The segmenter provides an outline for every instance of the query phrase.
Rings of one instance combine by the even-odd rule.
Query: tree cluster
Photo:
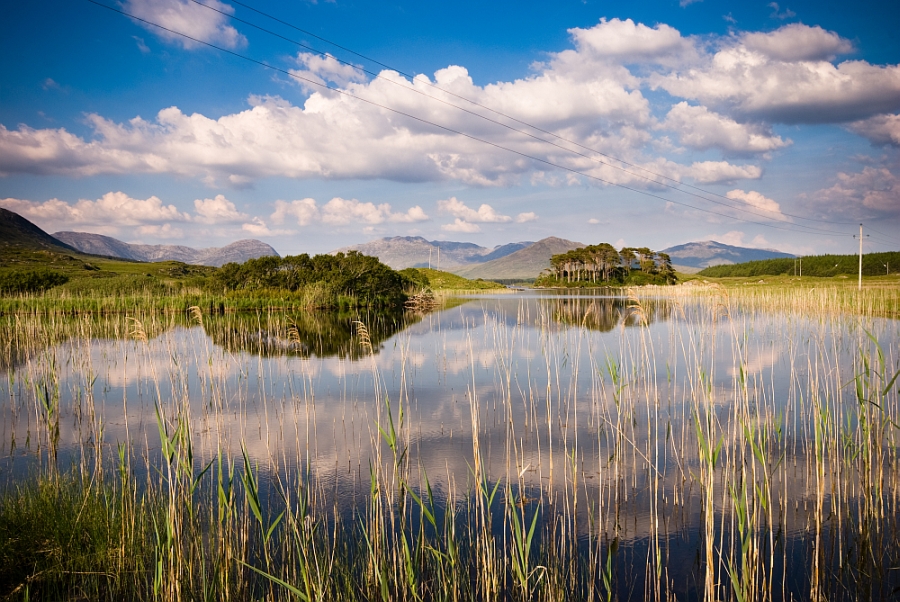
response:
[[[575,249],[551,257],[550,274],[541,279],[544,283],[583,284],[646,284],[650,283],[669,284],[674,283],[676,279],[670,256],[664,253],[654,251],[645,247],[624,247],[618,251],[607,242]]]
[[[219,269],[214,277],[218,284],[232,291],[248,291],[277,290],[295,292],[314,286],[323,288],[334,298],[342,295],[355,298],[359,304],[369,306],[394,305],[405,300],[405,289],[411,284],[409,279],[380,262],[377,258],[351,251],[347,253],[310,256],[306,254],[285,257],[269,256],[249,260],[241,264],[229,263]]]

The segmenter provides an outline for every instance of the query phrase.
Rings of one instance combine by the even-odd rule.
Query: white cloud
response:
[[[198,199],[194,201],[196,215],[199,222],[210,224],[231,223],[244,221],[248,219],[248,215],[237,211],[235,205],[221,194],[211,199],[207,198],[202,200]]]
[[[473,233],[480,232],[481,228],[476,224],[467,222],[459,218],[456,218],[453,223],[441,225],[441,229],[445,231],[467,233]]]
[[[513,221],[511,217],[497,213],[490,205],[482,204],[477,211],[470,208],[454,197],[449,198],[451,199],[437,201],[438,211],[443,214],[448,214],[470,223],[504,223]]]
[[[595,225],[600,223],[600,221],[596,218],[590,218],[588,221],[589,224]]]
[[[610,58],[627,63],[641,61],[668,61],[676,57],[693,55],[694,49],[692,42],[684,37],[675,29],[665,24],[659,24],[652,28],[640,23],[635,23],[630,19],[622,20],[615,18],[608,21],[603,17],[598,25],[588,29],[576,28],[568,30],[580,51],[585,51],[597,57]]]
[[[280,224],[285,222],[289,218],[293,218],[299,226],[306,226],[319,219],[320,215],[315,200],[311,198],[307,198],[299,200],[294,200],[289,203],[279,199],[275,203],[275,211],[271,217],[274,222]]]
[[[848,127],[854,132],[870,140],[873,144],[882,145],[900,146],[900,115],[896,114],[888,114],[875,116],[866,120],[854,122]]]
[[[301,68],[288,70],[291,74],[297,77],[308,79],[324,84],[331,81],[338,86],[345,86],[353,82],[361,82],[366,80],[364,72],[354,66],[341,63],[330,54],[322,55],[302,52],[297,54],[296,61]]]
[[[258,217],[254,217],[251,221],[242,224],[241,229],[255,236],[272,236],[293,234],[293,231],[289,230],[271,230],[262,219]]]
[[[761,213],[770,218],[784,221],[788,219],[782,214],[780,206],[776,201],[767,197],[756,191],[747,191],[736,189],[726,193],[726,197],[730,199],[740,201],[744,204],[749,205],[751,210],[757,213]]]
[[[863,61],[845,61],[835,65],[822,58],[849,50],[852,46],[834,33],[800,24],[791,24],[769,33],[755,33],[724,40],[719,50],[704,56],[701,65],[649,76],[652,84],[676,96],[696,100],[711,108],[745,118],[787,123],[817,123],[844,122],[894,110],[900,107],[900,65],[879,66]],[[801,44],[794,44],[793,39],[801,39]]]
[[[704,161],[694,163],[689,167],[680,169],[681,174],[703,184],[727,182],[743,179],[759,179],[762,175],[762,169],[753,165],[736,165],[723,161]]]
[[[533,212],[524,212],[519,214],[518,214],[515,220],[518,223],[523,223],[535,221],[537,220],[537,215]]]
[[[155,225],[145,225],[137,227],[136,233],[141,236],[148,236],[160,239],[182,239],[184,236],[184,232],[182,228],[174,227],[168,223],[167,224]]]
[[[305,226],[315,222],[338,226],[356,223],[373,225],[387,222],[398,223],[413,223],[425,221],[429,219],[420,206],[413,206],[405,212],[393,212],[391,205],[386,203],[376,205],[370,202],[361,202],[356,199],[346,199],[335,197],[319,208],[314,199],[310,198],[288,202],[278,200],[275,204],[276,208],[271,217],[275,223],[282,223],[290,217],[296,219],[298,225]]]
[[[164,205],[158,197],[152,196],[146,199],[135,199],[122,192],[110,192],[95,200],[82,199],[72,204],[56,199],[52,199],[42,202],[9,198],[0,200],[0,205],[38,224],[46,230],[55,231],[69,229],[73,226],[92,226],[109,232],[124,227],[149,226],[160,228],[167,222],[184,222],[192,220],[190,215],[180,211],[173,205]]]
[[[760,178],[762,171],[758,165],[734,165],[719,159],[684,166],[659,153],[677,153],[673,140],[693,149],[714,149],[727,153],[766,153],[791,144],[771,131],[771,123],[858,121],[900,110],[900,66],[875,66],[863,61],[828,62],[830,58],[853,49],[849,41],[821,28],[792,23],[769,33],[739,33],[701,38],[686,36],[666,24],[649,25],[611,18],[592,27],[570,29],[574,48],[551,54],[526,77],[478,87],[463,66],[452,65],[434,72],[433,81],[442,88],[612,156],[672,177],[687,177],[701,183]],[[164,107],[152,118],[116,122],[99,115],[86,116],[93,133],[83,138],[63,129],[34,129],[22,124],[12,131],[0,124],[0,176],[19,173],[67,175],[164,173],[199,179],[211,185],[246,187],[259,178],[382,179],[404,182],[458,181],[473,186],[506,186],[528,181],[540,171],[539,183],[588,181],[530,159],[385,110],[380,104],[568,168],[618,184],[650,186],[644,179],[565,152],[477,118],[451,106],[460,100],[431,87],[425,74],[410,81],[389,70],[368,81],[357,68],[340,64],[332,57],[300,53],[295,59],[305,77],[336,84],[376,105],[329,91],[315,91],[299,105],[277,97],[250,97],[248,109],[214,118]],[[189,3],[205,15],[197,23],[216,13],[182,0],[128,0],[130,7],[182,19]],[[418,221],[428,218],[408,213],[403,218],[364,206],[353,208],[353,220]],[[680,98],[658,112],[641,91],[659,87]],[[224,20],[206,24],[207,37],[226,34]],[[296,214],[297,221],[323,218]],[[864,136],[870,130],[854,125]]]
[[[197,40],[223,46],[230,49],[238,48],[246,45],[246,38],[231,26],[226,24],[227,18],[224,14],[233,14],[233,7],[218,0],[204,0],[205,4],[217,10],[211,10],[188,0],[124,0],[123,10],[141,19],[155,23],[174,31],[183,33]],[[188,50],[200,45],[186,38],[137,20],[137,24],[154,34],[168,41],[178,43]]]
[[[838,55],[850,53],[854,50],[852,43],[833,32],[827,31],[818,26],[811,27],[798,23],[784,26],[771,33],[752,32],[742,35],[743,44],[749,49],[757,51],[770,58],[788,62],[795,61],[831,61]]]
[[[773,249],[772,244],[761,234],[755,236],[749,241],[745,241],[746,233],[742,231],[730,231],[723,235],[714,234],[705,236],[705,238],[729,245],[743,247],[762,249]]]
[[[715,147],[732,153],[754,153],[767,152],[786,147],[790,144],[764,127],[738,123],[732,119],[711,111],[703,106],[692,106],[683,101],[672,107],[660,127],[676,132],[682,144],[692,148],[704,150]]]

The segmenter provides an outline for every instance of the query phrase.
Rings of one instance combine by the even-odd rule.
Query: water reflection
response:
[[[6,352],[11,370],[0,391],[9,402],[0,415],[0,434],[17,459],[26,460],[43,444],[38,383],[59,387],[62,411],[60,444],[63,458],[80,458],[100,439],[111,456],[117,443],[128,441],[135,456],[158,462],[157,404],[168,418],[188,417],[199,467],[223,452],[240,461],[244,448],[270,484],[308,474],[317,483],[321,505],[351,515],[371,495],[370,471],[393,474],[392,455],[381,432],[392,421],[400,433],[410,486],[421,489],[426,475],[437,499],[458,504],[473,492],[475,459],[491,484],[508,483],[531,511],[558,512],[582,542],[617,538],[632,566],[659,552],[676,590],[690,599],[703,589],[701,554],[708,511],[714,516],[715,541],[727,559],[736,545],[735,491],[765,487],[773,512],[754,507],[759,545],[775,545],[773,565],[784,575],[803,575],[804,582],[785,587],[786,594],[809,597],[809,547],[833,553],[860,535],[841,516],[882,534],[895,532],[900,476],[893,465],[892,428],[900,403],[890,390],[876,405],[860,405],[845,384],[861,373],[860,352],[878,358],[867,332],[873,333],[886,358],[896,358],[900,329],[896,321],[870,320],[846,323],[770,314],[723,313],[716,303],[684,307],[667,300],[632,300],[599,294],[482,295],[431,314],[260,314],[203,316],[200,324],[189,316],[145,317],[146,342],[135,340],[133,325],[116,319],[62,321],[44,328],[26,321],[6,328],[7,350],[27,340],[31,355]],[[869,453],[869,470],[878,475],[878,492],[853,471],[862,453]],[[699,432],[720,452],[715,470],[708,477]],[[876,552],[896,559],[900,545],[887,536]],[[861,424],[882,424],[885,440],[862,434]],[[836,555],[818,567],[840,570]],[[720,562],[716,582],[728,583]],[[707,487],[716,491],[707,510]]]

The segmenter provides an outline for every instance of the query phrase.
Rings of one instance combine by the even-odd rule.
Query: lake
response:
[[[231,494],[246,514],[248,551],[241,562],[273,567],[292,562],[278,514],[299,512],[326,531],[318,545],[359,546],[344,553],[369,560],[358,578],[383,595],[434,599],[444,577],[462,597],[550,598],[557,591],[574,598],[661,599],[886,599],[900,588],[899,472],[900,402],[895,375],[900,367],[900,321],[821,312],[748,310],[724,294],[693,298],[621,297],[609,292],[524,291],[514,294],[472,296],[447,302],[442,309],[428,313],[159,315],[83,317],[3,316],[0,433],[4,446],[0,482],[5,488],[55,471],[107,476],[126,469],[135,492],[173,492],[214,513],[217,472],[236,475]],[[186,494],[177,465],[199,484]],[[263,534],[273,522],[271,557]],[[285,581],[300,569],[281,567]]]

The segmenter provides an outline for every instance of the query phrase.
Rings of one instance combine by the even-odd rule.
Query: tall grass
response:
[[[372,315],[359,314],[348,323],[351,342],[332,363],[366,388],[360,398],[344,391],[325,403],[318,391],[318,364],[297,351],[314,329],[309,316],[261,312],[227,322],[196,305],[186,314],[166,314],[151,304],[138,313],[73,317],[27,313],[3,316],[3,349],[8,401],[2,420],[10,451],[0,503],[0,595],[9,599],[452,600],[677,599],[744,600],[885,598],[898,586],[900,474],[897,455],[900,418],[896,325],[866,318],[880,313],[890,298],[859,304],[854,324],[845,323],[848,307],[839,294],[798,301],[776,292],[767,298],[719,292],[661,300],[552,299],[536,305],[507,299],[515,313],[499,317],[486,306],[478,321],[438,339],[442,382],[452,387],[458,457],[435,458],[429,447],[448,440],[426,434],[428,406],[416,391],[421,364],[412,337],[384,328]],[[129,378],[136,381],[114,402],[102,392]],[[788,312],[772,325],[762,311],[767,301]],[[763,366],[774,355],[786,366],[784,381]],[[387,364],[382,343],[394,335],[393,363]],[[268,354],[259,344],[262,332],[281,352]],[[789,329],[789,336],[759,337],[765,328]],[[320,335],[328,339],[342,330],[328,327]],[[817,318],[800,319],[798,306]]]

